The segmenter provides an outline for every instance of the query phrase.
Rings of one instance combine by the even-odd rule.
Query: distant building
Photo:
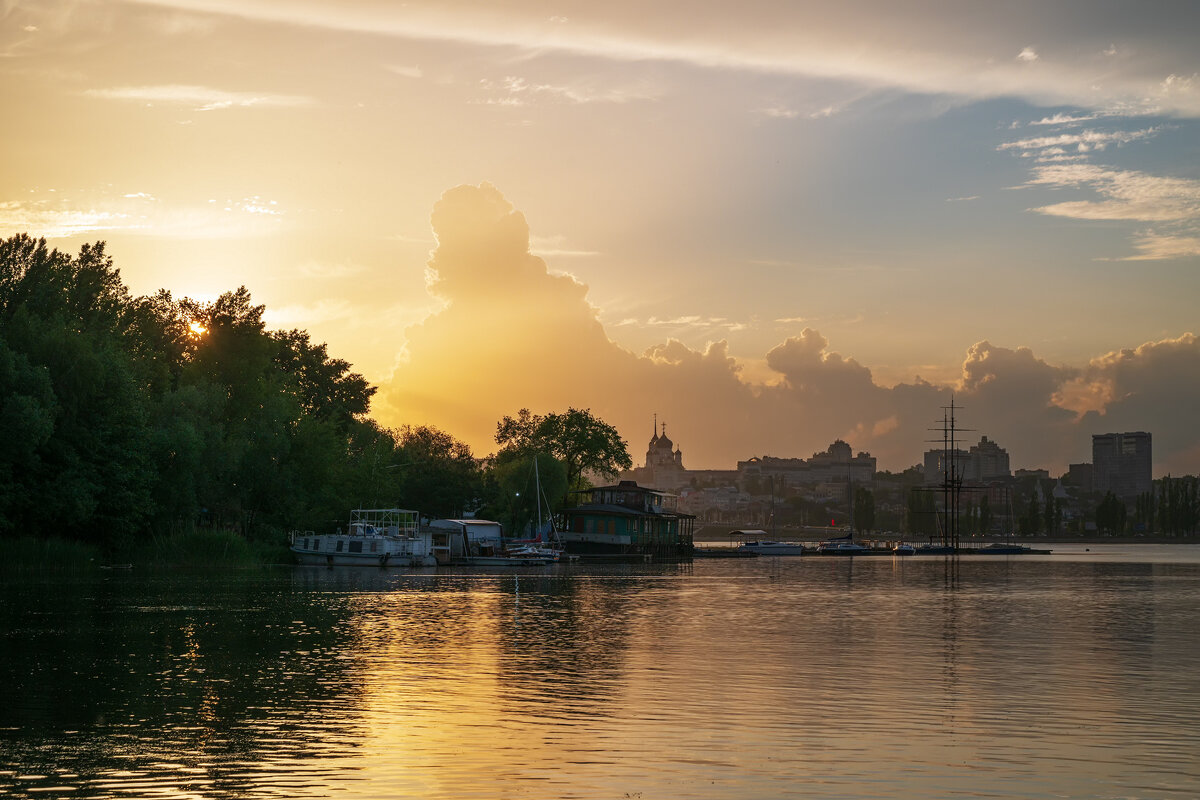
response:
[[[1032,469],[1018,469],[1013,476],[1019,479],[1024,478],[1034,478],[1040,481],[1050,479],[1050,475],[1049,470],[1041,468],[1036,468]],[[1038,490],[1040,493],[1040,485]]]
[[[958,479],[967,480],[971,457],[969,451],[960,449],[950,450],[935,449],[926,451],[924,455],[924,473],[925,483],[930,485],[941,484],[950,468],[950,463],[952,459]]]
[[[1129,501],[1152,489],[1152,458],[1151,433],[1140,432],[1113,433],[1093,435],[1093,487],[1096,492],[1105,493],[1110,491],[1119,498]]]
[[[873,482],[878,460],[867,452],[853,453],[851,446],[843,440],[837,439],[825,451],[816,453],[809,459],[764,456],[738,462],[738,472],[743,485],[756,479],[768,478],[775,482],[779,489],[835,483],[844,485],[848,483],[867,486]]]
[[[684,467],[682,450],[667,436],[665,422],[661,427],[655,418],[653,435],[649,441],[643,465],[620,473],[619,479],[633,481],[644,487],[676,492],[686,487],[708,488],[733,487],[738,479],[738,473],[733,470],[689,470]]]
[[[683,466],[682,453],[667,436],[665,421],[662,425],[660,436],[658,420],[655,420],[653,435],[649,442],[643,467],[632,470],[628,473],[629,478],[644,486],[668,490],[676,490],[687,484],[688,480],[687,472]]]
[[[1077,463],[1073,464],[1069,464],[1068,471],[1064,477],[1064,482],[1081,490],[1088,492],[1093,491],[1093,465],[1090,463]]]
[[[1009,456],[1006,450],[982,435],[980,442],[970,448],[969,455],[970,468],[966,478],[979,481],[989,481],[1011,476]]]
[[[926,484],[941,484],[948,467],[944,460],[953,455],[958,477],[968,483],[986,483],[1011,477],[1009,455],[1006,450],[983,435],[978,444],[971,446],[969,450],[956,449],[952,452],[939,449],[926,451],[924,458],[924,475]]]

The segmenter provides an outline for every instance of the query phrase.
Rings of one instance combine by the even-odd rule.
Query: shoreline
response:
[[[976,543],[980,544],[1014,542],[1028,545],[1041,544],[1125,544],[1129,545],[1174,544],[1200,544],[1200,534],[1172,536],[1157,534],[1127,534],[1119,536],[1106,536],[1091,533],[1083,535],[1057,534],[1053,536],[1010,536],[998,535],[963,537],[963,544]],[[848,531],[837,529],[795,529],[790,528],[766,533],[764,538],[777,541],[818,542],[845,535]],[[720,525],[711,524],[697,527],[692,537],[696,543],[731,542],[730,532],[747,528],[739,528],[736,524]],[[854,536],[855,540],[894,541],[907,541],[920,544],[928,537],[911,538],[897,532],[876,531],[868,534]]]

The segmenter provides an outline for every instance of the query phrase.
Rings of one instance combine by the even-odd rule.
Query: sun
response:
[[[192,336],[197,338],[203,336],[208,330],[198,322],[192,321],[187,325]]]

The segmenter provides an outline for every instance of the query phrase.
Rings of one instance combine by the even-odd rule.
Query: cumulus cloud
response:
[[[1154,459],[1157,473],[1169,472],[1195,474],[1200,453],[1200,437],[1197,433],[1196,410],[1200,405],[1200,338],[1190,332],[1177,338],[1166,339],[1108,353],[1092,360],[1079,377],[1074,387],[1102,400],[1098,407],[1085,411],[1077,426],[1088,434],[1112,431],[1148,430],[1153,434]]]
[[[1154,430],[1161,464],[1200,441],[1196,426],[1184,418],[1184,409],[1196,406],[1200,348],[1192,335],[1101,358],[1082,369],[1052,365],[1024,347],[1007,348],[982,340],[966,352],[958,382],[942,385],[916,379],[885,388],[877,383],[869,367],[832,349],[828,339],[810,326],[766,353],[766,371],[775,379],[753,381],[722,339],[697,350],[671,338],[637,356],[610,340],[580,281],[552,273],[544,260],[530,253],[529,223],[496,188],[488,184],[452,188],[437,202],[431,219],[438,244],[427,265],[428,288],[444,307],[406,330],[405,358],[379,393],[374,412],[385,424],[430,423],[466,439],[479,453],[491,452],[496,421],[526,406],[538,413],[587,406],[624,432],[636,456],[652,413],[669,421],[691,467],[726,467],[751,455],[808,456],[841,435],[857,449],[871,451],[885,468],[898,469],[918,462],[951,394],[963,409],[962,423],[1008,447],[1015,466],[1042,466],[1057,470],[1090,454],[1090,434],[1111,425]],[[1158,415],[1159,403],[1178,410]],[[1190,369],[1182,384],[1174,375]]]

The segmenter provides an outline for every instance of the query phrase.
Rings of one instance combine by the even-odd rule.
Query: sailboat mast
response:
[[[538,457],[535,453],[534,460],[535,486],[535,493],[537,496],[537,515],[535,529],[540,535],[541,515],[542,512],[541,499],[540,475],[538,469]]]

